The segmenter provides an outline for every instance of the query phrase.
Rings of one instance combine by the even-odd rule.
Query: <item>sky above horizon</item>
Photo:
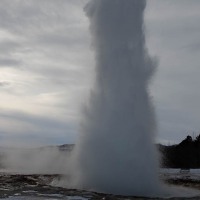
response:
[[[84,6],[88,0],[1,0],[0,5],[0,93],[0,146],[27,145],[41,145],[75,143],[78,135],[81,108],[87,100],[95,76],[94,69],[94,53],[91,46],[89,28],[89,22],[83,10]],[[158,66],[150,88],[151,97],[155,107],[158,128],[156,141],[166,144],[178,143],[189,134],[193,136],[200,134],[200,93],[198,89],[200,82],[200,55],[200,0],[148,0],[145,12],[145,21],[146,43],[149,53],[158,60]]]

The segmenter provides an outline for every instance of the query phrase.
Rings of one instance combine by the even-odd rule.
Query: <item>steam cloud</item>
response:
[[[118,194],[147,196],[156,194],[159,190],[158,171],[158,159],[156,149],[153,143],[156,130],[154,111],[148,91],[148,85],[155,68],[155,63],[149,56],[145,44],[143,14],[146,4],[146,0],[91,0],[84,9],[90,21],[90,30],[93,38],[92,42],[96,55],[96,81],[94,89],[92,90],[88,106],[84,108],[80,139],[75,149],[74,160],[75,167],[73,180],[74,180],[73,186],[103,192]]]
[[[1,155],[1,164],[3,168],[4,169],[9,172],[13,172],[25,174],[27,173],[30,174],[65,174],[67,169],[66,169],[69,163],[70,153],[70,152],[61,151],[56,147],[46,147],[42,148],[10,148],[6,148],[0,152],[4,154]]]

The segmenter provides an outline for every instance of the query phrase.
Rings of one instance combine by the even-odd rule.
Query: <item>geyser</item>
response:
[[[95,190],[101,192],[129,195],[137,195],[141,196],[156,195],[159,189],[158,172],[158,158],[154,143],[155,125],[155,121],[154,110],[148,90],[149,82],[153,74],[155,67],[155,63],[149,56],[145,44],[143,17],[144,11],[146,4],[146,0],[91,0],[85,8],[85,10],[90,21],[90,29],[92,37],[92,44],[95,51],[96,59],[96,81],[89,100],[88,105],[84,107],[80,132],[81,132],[79,141],[76,146],[74,160],[75,166],[73,181],[73,185],[80,188]]]

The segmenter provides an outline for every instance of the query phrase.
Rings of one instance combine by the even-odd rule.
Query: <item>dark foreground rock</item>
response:
[[[59,175],[42,175],[36,174],[30,175],[14,174],[10,174],[2,173],[0,176],[0,199],[16,200],[27,199],[27,200],[32,199],[48,199],[57,200],[61,199],[70,200],[130,200],[153,199],[160,199],[158,198],[150,198],[136,197],[118,196],[109,194],[105,194],[73,189],[68,189],[59,187],[55,187],[51,186],[51,182],[56,179],[58,180],[62,177]],[[194,187],[200,189],[200,182],[199,180],[173,179],[169,177],[165,177],[165,182],[172,184],[179,185],[190,187]],[[194,197],[188,199],[200,199],[200,197]],[[180,199],[185,199],[183,198],[170,198],[175,200]]]

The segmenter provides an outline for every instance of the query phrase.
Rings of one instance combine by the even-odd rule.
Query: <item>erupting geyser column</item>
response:
[[[143,17],[146,1],[144,0],[91,0],[87,5],[85,10],[90,20],[90,28],[93,40],[92,42],[96,55],[96,84],[93,88],[88,106],[84,108],[80,140],[76,146],[76,170],[74,178],[76,186],[103,192],[119,194],[147,196],[156,194],[158,190],[158,162],[155,147],[153,143],[155,131],[155,123],[154,110],[148,92],[148,84],[154,70],[154,63],[149,56],[146,49],[145,44]]]

